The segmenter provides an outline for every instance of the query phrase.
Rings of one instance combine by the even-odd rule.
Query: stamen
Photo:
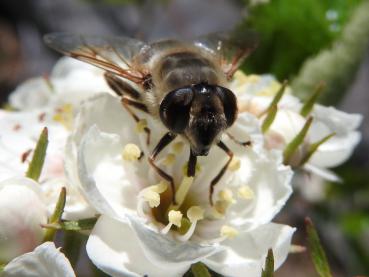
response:
[[[180,154],[182,152],[184,145],[184,143],[182,142],[177,142],[173,144],[172,147],[173,151],[177,154]]]
[[[235,157],[234,157],[228,167],[228,169],[232,171],[236,171],[240,169],[241,165],[241,162],[239,158]]]
[[[170,166],[174,164],[176,156],[172,153],[169,153],[166,157],[163,162],[163,165],[168,166]]]
[[[155,185],[151,186],[144,189],[139,193],[139,197],[140,197],[149,204],[150,208],[154,208],[159,206],[160,204],[160,194],[167,190],[168,186],[169,185],[165,182],[163,181]]]
[[[233,197],[233,192],[229,189],[224,189],[220,191],[218,195],[221,202],[222,201],[223,201],[229,204],[232,204],[236,202],[234,198]]]
[[[168,214],[168,219],[170,223],[178,227],[182,226],[181,225],[181,222],[183,215],[180,211],[172,210],[170,210]]]
[[[137,145],[130,143],[128,144],[126,144],[123,150],[122,156],[124,160],[129,161],[134,161],[138,160],[141,155],[141,151],[139,147]]]
[[[188,170],[188,163],[187,163],[183,166],[182,171],[183,171],[183,175],[185,175],[186,177]],[[199,163],[196,163],[195,174],[196,175],[201,171],[201,167]]]
[[[165,181],[164,180],[160,181],[157,185],[152,186],[152,189],[156,192],[160,194],[166,191],[168,187],[168,183]]]
[[[186,176],[182,179],[182,181],[177,191],[176,190],[175,198],[177,202],[177,204],[175,205],[171,205],[170,209],[176,209],[180,207],[185,199],[190,188],[194,180],[194,177],[190,177]]]
[[[239,233],[236,229],[232,227],[227,225],[224,225],[221,227],[220,234],[223,238],[224,237],[232,239],[232,238],[236,237]]]
[[[73,125],[73,106],[74,105],[66,103],[68,104],[65,104],[61,107],[57,109],[56,108],[56,112],[53,117],[53,120],[63,125],[66,129],[71,130]]]
[[[191,224],[184,235],[178,236],[177,237],[178,240],[183,241],[188,241],[192,236],[194,232],[198,221],[203,219],[204,217],[204,211],[201,207],[197,206],[192,206],[192,207],[188,209],[187,214],[188,219],[190,220]]]
[[[144,130],[147,126],[148,124],[146,119],[140,119],[136,125],[136,130],[139,134],[140,133],[144,132]]]
[[[187,210],[187,216],[191,223],[194,223],[198,221],[198,220],[202,220],[204,217],[204,211],[201,207],[197,206],[193,206]]]
[[[158,207],[160,204],[160,197],[159,193],[156,192],[151,189],[146,189],[148,190],[143,190],[141,196],[142,194],[143,199],[148,203],[151,208]]]
[[[181,225],[181,223],[183,215],[180,211],[172,210],[170,210],[168,214],[168,220],[169,222],[161,231],[162,234],[167,234],[173,225],[177,226],[179,228]]]
[[[238,197],[248,200],[253,199],[255,195],[254,192],[249,186],[245,185],[243,186],[241,186],[238,190]]]

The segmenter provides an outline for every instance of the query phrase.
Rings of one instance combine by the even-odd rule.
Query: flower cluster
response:
[[[90,234],[86,247],[88,256],[97,267],[112,276],[183,276],[192,264],[201,262],[214,271],[225,276],[260,276],[268,249],[273,249],[276,269],[287,257],[295,228],[271,222],[292,194],[292,184],[302,180],[292,173],[306,171],[330,180],[339,179],[327,169],[343,163],[351,154],[361,135],[356,130],[360,123],[361,117],[318,105],[307,106],[292,95],[289,88],[269,76],[247,76],[240,72],[236,73],[229,87],[237,95],[239,114],[235,124],[223,135],[222,140],[234,153],[232,161],[210,197],[209,190],[211,182],[227,161],[228,157],[222,150],[214,146],[207,157],[199,157],[194,178],[187,176],[189,145],[181,136],[160,153],[156,164],[174,178],[176,203],[172,202],[172,191],[170,185],[158,175],[147,159],[166,130],[160,122],[144,113],[137,112],[141,119],[137,123],[122,106],[119,98],[112,94],[104,79],[102,71],[65,57],[58,62],[50,76],[33,79],[23,84],[10,96],[9,103],[12,110],[0,110],[0,206],[4,212],[0,214],[0,262],[7,264],[4,270],[10,276],[25,276],[20,266],[31,263],[44,274],[53,270],[62,276],[75,276],[67,259],[49,242],[42,243],[45,237],[45,228],[52,214],[61,188],[66,187],[67,197],[62,220],[77,220],[100,215]],[[36,181],[23,176],[26,171],[40,132],[44,126],[48,126],[49,144],[41,178]],[[147,143],[147,127],[151,130],[150,143]]]

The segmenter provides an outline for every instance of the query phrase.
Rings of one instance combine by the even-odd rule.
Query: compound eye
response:
[[[160,116],[161,120],[168,129],[173,132],[178,133],[182,133],[186,127],[189,121],[191,104],[194,97],[194,93],[191,87],[184,87],[170,92],[165,96],[160,105]]]
[[[216,92],[221,100],[223,104],[224,112],[226,118],[227,124],[228,128],[229,127],[233,124],[237,117],[237,112],[238,110],[237,105],[237,101],[236,97],[232,91],[226,88],[219,86],[217,86]]]

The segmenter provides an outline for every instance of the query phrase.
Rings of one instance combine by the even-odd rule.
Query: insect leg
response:
[[[242,146],[243,146],[247,147],[252,145],[251,141],[247,140],[249,141],[243,141],[245,142],[240,141],[234,137],[234,136],[229,133],[226,133],[230,139],[231,139],[236,143]]]
[[[152,152],[148,160],[150,164],[156,171],[160,176],[170,183],[172,192],[172,199],[174,205],[175,203],[175,190],[173,177],[168,174],[161,169],[155,164],[155,160],[158,154],[168,145],[175,139],[177,135],[170,132],[168,132],[162,137]]]
[[[215,186],[224,174],[226,170],[233,158],[233,152],[221,141],[220,140],[217,144],[217,146],[223,150],[228,156],[229,158],[227,162],[219,172],[216,177],[212,180],[210,186],[209,201],[212,206],[213,204],[213,198],[212,200]]]
[[[190,155],[188,163],[187,174],[187,176],[191,177],[195,176],[196,167],[197,161],[197,156],[193,154],[193,153],[190,149]]]
[[[140,122],[141,119],[134,113],[130,107],[131,106],[136,108],[141,109],[141,105],[143,105],[142,103],[132,100],[131,99],[124,96],[123,96],[121,100],[121,102],[124,107],[137,123]],[[148,127],[144,127],[143,131],[144,130],[147,136],[146,141],[147,145],[151,144],[150,143],[151,131]],[[146,106],[143,107],[146,108]]]
[[[122,104],[129,113],[137,123],[141,120],[130,108],[129,105],[144,112],[148,113],[148,110],[145,104],[144,104],[139,101],[140,97],[140,93],[133,87],[129,83],[125,82],[120,78],[111,73],[105,72],[104,76],[107,82],[110,87],[117,95],[121,97]],[[148,145],[150,142],[150,138],[151,132],[149,128],[145,126],[144,130],[147,135],[147,139],[146,141]]]

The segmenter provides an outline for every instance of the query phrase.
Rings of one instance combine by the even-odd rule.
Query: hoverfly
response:
[[[233,157],[233,153],[221,140],[221,136],[235,121],[237,117],[237,99],[233,92],[227,88],[228,83],[242,62],[254,49],[257,43],[256,35],[251,32],[244,32],[241,36],[224,33],[215,33],[198,38],[192,41],[164,40],[152,43],[146,43],[132,38],[124,37],[109,38],[58,33],[46,35],[44,39],[47,45],[64,54],[106,70],[105,77],[107,82],[112,89],[121,99],[121,103],[137,122],[141,120],[132,109],[138,109],[160,120],[168,131],[160,140],[148,158],[150,164],[160,176],[170,183],[172,192],[172,200],[175,204],[175,189],[173,177],[168,174],[155,164],[156,156],[178,136],[182,136],[190,144],[190,150],[187,171],[187,176],[194,176],[198,156],[206,156],[214,143],[228,155],[228,160],[210,184],[209,200],[211,204],[214,187],[225,172]],[[146,126],[147,142],[150,143],[150,129]],[[249,141],[239,144],[248,145]]]

